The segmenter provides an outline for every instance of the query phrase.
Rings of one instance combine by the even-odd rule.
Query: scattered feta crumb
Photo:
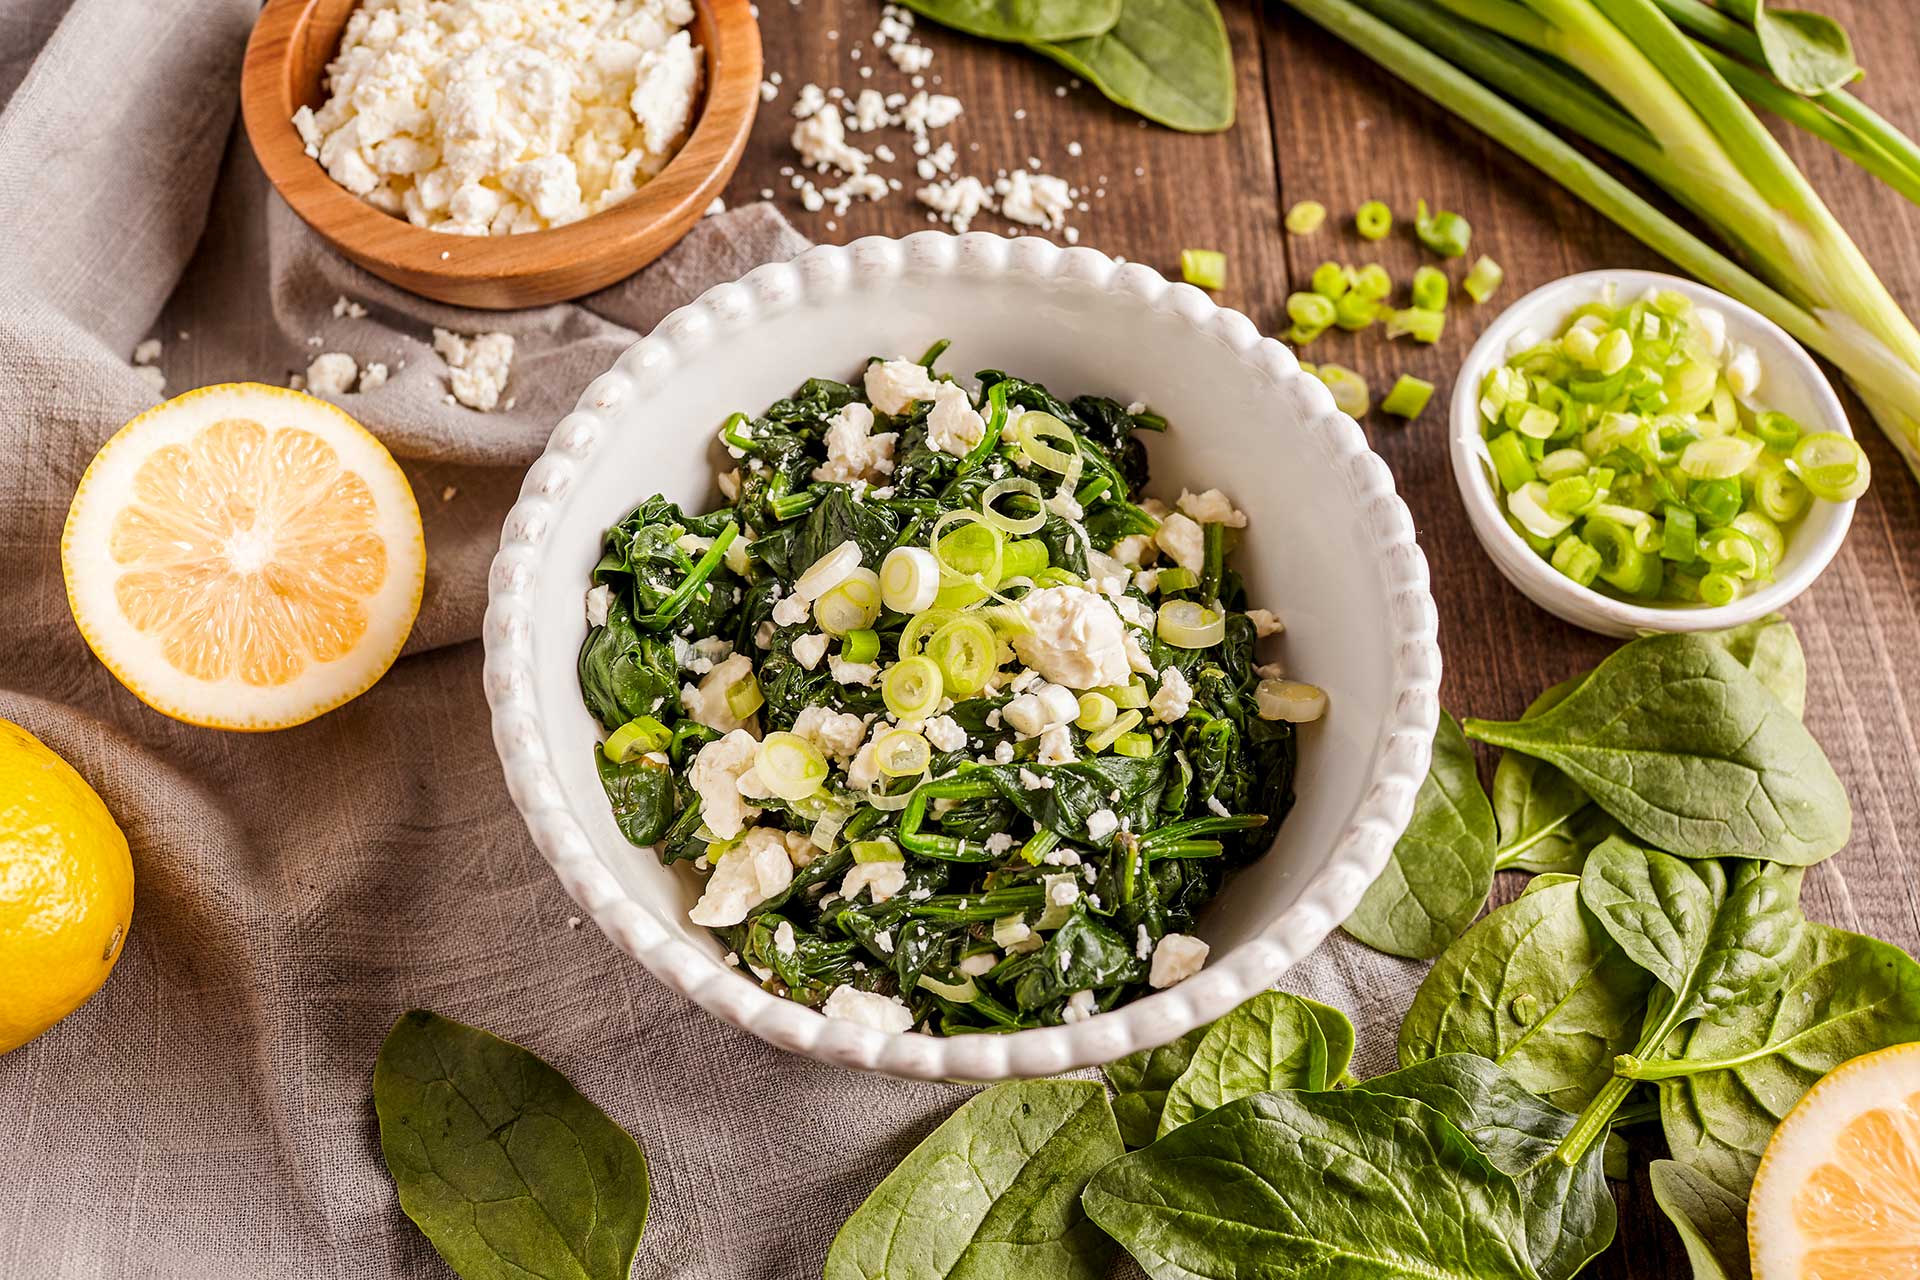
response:
[[[786,851],[783,833],[773,828],[757,827],[750,829],[740,844],[728,850],[713,870],[700,901],[688,912],[691,922],[710,928],[727,927],[743,922],[751,908],[786,889],[791,882],[794,869]]]
[[[1229,499],[1217,488],[1211,488],[1197,495],[1183,488],[1177,503],[1178,510],[1200,523],[1219,523],[1231,528],[1245,528],[1248,522],[1246,515],[1235,508]]]
[[[148,338],[137,344],[133,351],[132,362],[137,366],[148,366],[158,360],[164,350],[162,340],[155,338]]]
[[[356,361],[349,355],[339,352],[328,352],[315,357],[308,367],[305,376],[308,391],[323,395],[341,395],[352,391],[359,373]]]
[[[1110,809],[1102,808],[1089,815],[1086,822],[1086,827],[1089,840],[1096,842],[1103,842],[1119,828],[1118,816]]]
[[[605,625],[612,597],[611,587],[606,584],[600,584],[586,592],[586,618],[589,625],[596,627]]]
[[[1063,1009],[1062,1018],[1064,1024],[1071,1025],[1091,1017],[1098,1011],[1094,992],[1090,990],[1080,990],[1071,996]]]
[[[366,317],[368,313],[364,305],[348,298],[344,295],[339,295],[332,306],[331,313],[334,318],[349,318],[358,319]]]
[[[450,392],[455,400],[472,409],[484,412],[494,410],[509,379],[516,342],[511,335],[495,332],[468,337],[437,327],[433,331],[433,346],[448,364]]]
[[[851,986],[844,985],[836,988],[829,996],[822,1009],[825,1016],[851,1022],[890,1034],[899,1034],[910,1030],[913,1024],[913,1014],[897,997],[862,991]]]
[[[164,395],[166,387],[166,381],[163,371],[152,365],[135,366],[133,371],[154,395]]]
[[[1246,614],[1254,626],[1258,638],[1265,638],[1284,632],[1284,624],[1278,616],[1265,609],[1249,609]]]
[[[1160,939],[1153,952],[1148,984],[1157,989],[1170,987],[1199,972],[1211,950],[1207,943],[1190,935],[1171,933]]]
[[[362,393],[371,391],[385,385],[389,378],[389,370],[386,364],[379,362],[373,362],[366,365],[361,371],[358,389]]]
[[[791,646],[792,656],[807,670],[811,671],[815,669],[829,646],[829,637],[822,633],[815,632],[800,636],[794,640]],[[799,596],[788,596],[785,600],[799,600]],[[804,599],[802,615],[804,619]]]
[[[1148,703],[1153,720],[1162,723],[1173,723],[1183,718],[1191,707],[1192,689],[1182,672],[1177,667],[1169,666],[1160,672],[1160,685]]]

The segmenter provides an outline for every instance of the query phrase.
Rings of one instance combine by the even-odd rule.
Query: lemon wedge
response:
[[[1920,1043],[1907,1043],[1864,1055],[1838,1066],[1810,1090],[1779,1125],[1762,1158],[1749,1199],[1748,1228],[1755,1280],[1920,1280]]]
[[[419,511],[407,478],[384,446],[350,416],[331,404],[287,389],[239,382],[191,391],[134,417],[101,448],[80,481],[65,527],[61,556],[70,606],[89,647],[128,689],[159,712],[192,724],[233,730],[270,730],[302,723],[360,695],[395,661],[418,613],[424,584],[425,550]]]

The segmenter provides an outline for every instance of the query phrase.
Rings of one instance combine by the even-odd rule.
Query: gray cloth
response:
[[[584,303],[496,316],[437,306],[382,284],[329,252],[269,190],[234,122],[239,60],[258,0],[6,0],[1,8],[0,243],[0,601],[0,714],[39,735],[94,783],[131,838],[138,899],[130,941],[106,989],[49,1034],[0,1060],[0,1275],[10,1279],[444,1276],[445,1268],[399,1210],[377,1147],[368,1083],[377,1045],[401,1011],[424,1005],[533,1047],[640,1140],[652,1163],[653,1207],[635,1276],[722,1280],[816,1276],[832,1232],[881,1175],[964,1096],[964,1089],[861,1076],[775,1051],[671,994],[578,917],[526,837],[494,759],[480,680],[485,571],[520,476],[584,385],[666,312],[704,288],[806,244],[769,206],[709,218],[661,262]],[[386,362],[396,373],[387,387],[340,401],[405,459],[427,524],[427,596],[407,654],[369,694],[304,727],[266,735],[223,734],[174,723],[141,705],[88,653],[66,607],[57,548],[70,494],[97,446],[153,398],[128,362],[137,341],[159,336],[169,391],[240,378],[283,383],[321,350]],[[1418,971],[1336,942],[1290,977],[1287,985],[1360,1013],[1368,1064],[1381,1065]],[[511,411],[482,415],[444,403],[446,368],[430,347],[432,326],[516,335]],[[369,308],[361,320],[330,314],[341,294]]]

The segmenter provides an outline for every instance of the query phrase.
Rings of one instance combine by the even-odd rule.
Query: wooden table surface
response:
[[[947,132],[960,154],[956,171],[990,178],[1029,159],[1087,191],[1088,209],[1071,216],[1081,243],[1176,274],[1181,247],[1219,248],[1229,256],[1229,283],[1217,296],[1274,335],[1285,331],[1284,300],[1322,260],[1381,261],[1403,282],[1423,259],[1409,233],[1368,245],[1351,230],[1351,211],[1371,197],[1386,200],[1405,221],[1417,197],[1462,212],[1474,226],[1473,248],[1503,263],[1507,282],[1492,304],[1476,310],[1457,294],[1443,342],[1429,348],[1386,341],[1381,330],[1323,337],[1303,358],[1347,364],[1369,377],[1377,398],[1401,371],[1436,383],[1434,404],[1413,425],[1374,414],[1362,426],[1392,469],[1431,565],[1445,664],[1444,704],[1458,715],[1513,717],[1545,686],[1594,665],[1615,644],[1543,613],[1500,578],[1474,540],[1448,468],[1443,411],[1457,364],[1502,303],[1568,273],[1605,266],[1668,269],[1664,262],[1531,168],[1276,2],[1261,8],[1226,0],[1238,76],[1236,126],[1220,135],[1189,136],[1146,125],[1083,88],[1050,62],[921,22],[916,38],[935,52],[926,87],[961,98],[966,112]],[[1790,612],[1811,661],[1808,721],[1850,789],[1857,817],[1852,845],[1807,876],[1805,899],[1814,918],[1920,949],[1920,754],[1908,689],[1919,691],[1920,486],[1854,400],[1848,404],[1876,471],[1843,552]],[[839,214],[805,211],[782,169],[794,165],[789,108],[801,83],[910,92],[908,83],[871,41],[880,14],[876,0],[760,0],[767,69],[783,78],[779,96],[763,106],[745,162],[726,193],[731,204],[753,200],[766,188],[796,225],[819,242],[926,228],[903,133],[855,135],[860,146],[890,144],[903,163],[878,168],[902,179],[904,190]],[[1910,314],[1920,314],[1920,212],[1822,147],[1792,137],[1788,144]],[[1908,132],[1920,134],[1920,13],[1900,4],[1812,0],[1849,27],[1869,73],[1858,94]],[[1643,1160],[1631,1184],[1619,1186],[1622,1219],[1617,1244],[1587,1273],[1608,1280],[1681,1280],[1692,1273],[1646,1185]],[[1322,201],[1332,214],[1319,234],[1292,238],[1280,226],[1284,209],[1304,198]],[[1009,231],[1005,220],[983,216],[973,229]]]

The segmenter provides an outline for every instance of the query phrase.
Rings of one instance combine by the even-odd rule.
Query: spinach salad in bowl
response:
[[[1182,491],[1173,507],[1144,495],[1148,458],[1137,433],[1168,428],[1147,407],[1089,395],[1063,402],[1041,386],[995,370],[980,373],[978,395],[933,370],[945,342],[918,359],[871,359],[855,384],[815,377],[756,417],[736,412],[719,431],[734,466],[718,478],[727,507],[692,515],[656,494],[608,531],[586,603],[590,629],[578,665],[585,706],[608,732],[595,764],[624,836],[706,877],[689,919],[712,930],[769,991],[882,1030],[952,1034],[1072,1023],[1194,974],[1208,956],[1192,925],[1230,870],[1263,854],[1293,801],[1297,724],[1320,716],[1326,697],[1255,654],[1281,621],[1249,601],[1228,556],[1247,519],[1220,490]]]

